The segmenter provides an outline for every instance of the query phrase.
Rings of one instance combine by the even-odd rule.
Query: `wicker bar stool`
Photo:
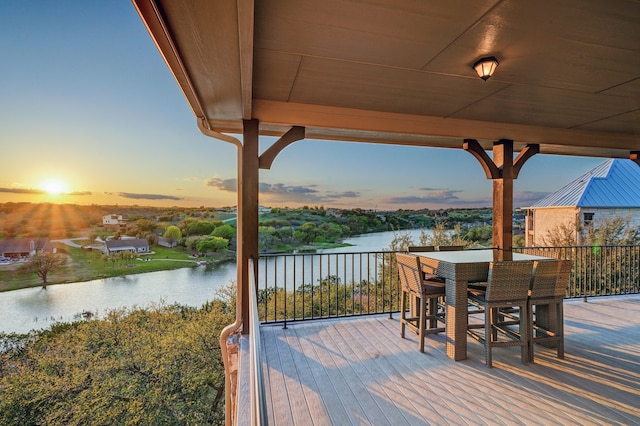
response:
[[[407,327],[418,335],[419,345],[419,350],[424,353],[424,339],[427,334],[433,334],[446,331],[444,327],[438,327],[438,321],[444,322],[444,312],[439,311],[438,299],[445,296],[445,284],[443,279],[434,278],[429,280],[424,279],[418,255],[404,253],[396,253],[396,257],[402,292],[400,311],[400,320],[401,326],[400,337],[405,338],[405,328]],[[417,305],[417,313],[410,312],[407,317],[407,299],[410,296],[414,297]]]
[[[423,278],[427,280],[438,280],[437,275],[434,270],[434,269],[427,265],[421,263],[421,267],[423,272]],[[431,245],[427,245],[425,246],[408,246],[407,251],[411,253],[414,252],[432,252],[436,251],[435,246]],[[410,311],[412,316],[417,316],[417,301],[415,297],[411,296],[410,299]],[[440,297],[439,302],[440,306],[444,309],[444,297]],[[441,281],[444,283],[444,280]]]
[[[534,270],[527,307],[527,311],[529,322],[529,361],[534,362],[534,343],[549,343],[557,348],[557,358],[564,359],[563,302],[570,279],[572,264],[571,260],[545,260],[534,262]]]
[[[484,321],[480,324],[469,324],[468,333],[483,344],[485,349],[485,362],[488,367],[492,367],[492,351],[493,347],[510,346],[521,346],[521,359],[523,364],[527,364],[529,351],[528,342],[529,333],[528,329],[527,298],[533,270],[533,261],[501,261],[490,263],[486,290],[476,289],[469,289],[469,298],[473,304],[481,307],[481,311],[470,311],[470,314],[479,313],[484,313]],[[507,309],[512,310],[517,307],[517,315],[504,315],[498,310]],[[484,333],[479,333],[477,329],[484,329]],[[514,330],[516,324],[518,329]]]

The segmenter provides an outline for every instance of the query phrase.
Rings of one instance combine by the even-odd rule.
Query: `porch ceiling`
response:
[[[516,0],[439,1],[433,0],[196,0],[190,1],[132,0],[197,117],[205,120],[209,128],[224,133],[242,133],[242,119],[259,119],[261,134],[281,136],[293,125],[306,127],[306,138],[460,148],[464,138],[477,139],[486,150],[498,139],[513,139],[516,152],[528,143],[540,144],[540,153],[605,157],[629,157],[631,151],[640,151],[640,2],[636,0],[582,0],[525,2]],[[494,76],[485,83],[477,77],[471,65],[482,56],[495,56],[501,62]]]

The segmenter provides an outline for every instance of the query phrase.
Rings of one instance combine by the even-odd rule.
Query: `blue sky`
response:
[[[0,139],[0,202],[14,201],[198,207],[235,206],[236,150],[233,145],[206,137],[198,131],[195,118],[130,1],[83,1],[5,0],[0,3]],[[260,203],[267,206],[315,206],[374,209],[406,209],[491,206],[491,181],[487,180],[477,160],[462,150],[409,147],[346,142],[303,140],[288,147],[276,159],[271,169],[260,172],[261,188]],[[514,185],[516,207],[529,205],[600,163],[605,159],[536,155],[526,163]],[[261,152],[275,139],[264,137],[260,141]]]

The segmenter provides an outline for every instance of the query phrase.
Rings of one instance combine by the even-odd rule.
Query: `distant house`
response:
[[[338,218],[342,217],[342,211],[341,209],[331,208],[327,208],[326,211],[326,215],[329,217],[333,217]]]
[[[112,214],[108,214],[110,215],[104,215],[103,218],[103,222],[102,222],[104,226],[121,227],[125,225],[125,222],[122,216],[123,215]]]
[[[22,238],[18,239],[9,239],[0,241],[0,257],[3,257],[15,259],[26,258],[31,257],[40,252],[54,252],[55,250],[48,238]]]
[[[576,229],[575,240],[579,241],[578,229],[590,223],[596,223],[606,218],[620,217],[625,218],[630,217],[632,226],[640,226],[640,167],[631,160],[617,159],[610,159],[592,169],[568,184],[529,207],[525,208],[527,212],[525,224],[525,244],[529,246],[543,245],[549,234],[561,226],[571,226]]]
[[[105,248],[106,254],[111,254],[117,252],[125,251],[129,251],[135,253],[149,253],[149,244],[147,239],[121,239],[119,240],[109,240],[105,242]]]

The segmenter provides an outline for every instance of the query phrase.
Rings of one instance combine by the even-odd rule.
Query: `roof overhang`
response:
[[[539,144],[541,154],[629,158],[640,146],[640,1],[622,0],[613,5],[605,0],[562,2],[523,2],[515,0],[453,1],[405,1],[385,0],[358,2],[343,0],[200,0],[185,2],[158,0],[132,0],[148,30],[182,90],[195,116],[214,132],[242,134],[243,120],[258,119],[260,135],[281,136],[293,126],[304,126],[306,138],[452,148],[462,148],[463,139],[476,139],[487,150],[499,139],[513,139],[516,152],[528,144]],[[471,65],[482,56],[496,56],[501,62],[494,76],[486,82],[478,78]]]

